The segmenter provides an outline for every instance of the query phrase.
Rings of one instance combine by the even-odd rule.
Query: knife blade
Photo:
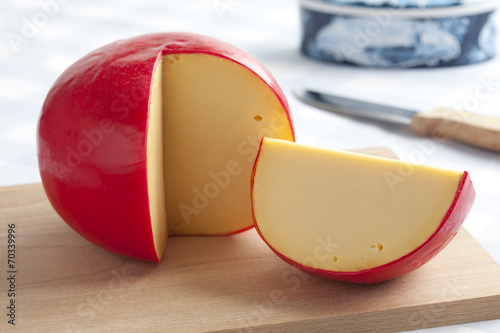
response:
[[[335,113],[396,123],[409,126],[415,134],[432,138],[437,140],[450,139],[489,150],[500,151],[500,118],[493,117],[445,108],[438,108],[427,111],[420,111],[379,104],[338,96],[301,87],[294,87],[293,94],[301,101],[311,106]]]

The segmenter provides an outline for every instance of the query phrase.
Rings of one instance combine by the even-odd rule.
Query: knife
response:
[[[409,126],[415,134],[436,139],[449,139],[486,149],[500,152],[500,118],[498,118],[445,108],[438,108],[428,111],[419,111],[346,98],[322,92],[315,91],[300,87],[295,87],[293,93],[298,99],[307,104],[328,111],[341,114],[396,123]]]

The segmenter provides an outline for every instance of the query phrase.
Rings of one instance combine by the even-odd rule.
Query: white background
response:
[[[366,69],[320,63],[308,59],[299,54],[300,26],[298,3],[294,1],[207,0],[203,1],[63,0],[1,0],[0,5],[0,186],[6,186],[39,182],[36,154],[36,131],[37,119],[46,94],[54,81],[65,68],[93,49],[118,39],[150,32],[187,31],[209,35],[233,44],[249,52],[261,61],[272,72],[287,96],[296,128],[297,141],[331,148],[350,149],[377,146],[389,147],[403,159],[418,163],[469,171],[475,186],[477,198],[465,226],[498,263],[500,261],[500,154],[486,151],[451,142],[435,142],[414,136],[408,129],[402,126],[385,124],[334,115],[305,106],[292,96],[291,90],[295,85],[307,86],[346,96],[423,110],[439,106],[453,106],[500,117],[500,60],[496,59],[479,65],[441,69],[389,70]],[[424,330],[426,332],[500,332],[500,320]],[[476,89],[486,89],[491,93],[487,97],[477,98]],[[12,43],[14,36],[23,38],[21,43]]]

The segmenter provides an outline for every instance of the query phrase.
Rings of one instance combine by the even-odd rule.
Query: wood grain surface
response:
[[[418,113],[412,120],[410,127],[417,134],[424,136],[436,138],[447,138],[479,147],[499,152],[500,150],[500,118],[443,108],[439,108],[428,111]]]
[[[305,274],[289,266],[272,253],[253,229],[240,234],[224,237],[176,237],[169,240],[164,260],[159,264],[145,263],[116,256],[89,243],[67,226],[52,209],[40,184],[0,188],[0,268],[4,274],[0,284],[1,332],[348,332],[393,332],[500,318],[500,267],[463,228],[457,236],[436,258],[416,271],[399,278],[375,285],[360,285],[331,281]],[[6,244],[9,224],[15,224],[16,239],[15,278],[16,326],[8,324],[7,307],[11,298],[6,294],[9,288]]]

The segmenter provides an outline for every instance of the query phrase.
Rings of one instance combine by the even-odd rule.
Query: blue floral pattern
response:
[[[495,55],[495,37],[496,31],[492,12],[482,13],[468,16],[422,19],[393,17],[386,21],[376,20],[372,17],[353,17],[349,16],[323,13],[301,7],[301,17],[303,29],[301,50],[305,54],[316,59],[330,62],[343,63],[371,67],[394,67],[399,68],[453,66],[477,63],[490,59]]]
[[[323,2],[339,5],[359,6],[372,7],[399,8],[431,8],[438,7],[455,6],[468,4],[480,2],[485,0],[319,0]]]

